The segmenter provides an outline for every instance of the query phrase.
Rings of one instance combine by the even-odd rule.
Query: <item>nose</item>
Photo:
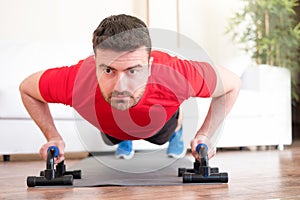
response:
[[[114,89],[114,90],[121,91],[119,92],[125,91],[128,87],[128,81],[126,75],[124,73],[120,73],[117,78],[116,83]]]

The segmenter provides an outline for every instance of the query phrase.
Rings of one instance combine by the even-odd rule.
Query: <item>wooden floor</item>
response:
[[[89,200],[94,199],[138,199],[158,199],[162,200],[167,199],[171,200],[196,199],[266,199],[300,199],[300,146],[298,142],[297,144],[287,148],[283,151],[271,150],[247,151],[229,150],[218,152],[216,156],[210,161],[210,165],[219,167],[220,171],[229,173],[229,184],[212,184],[192,186],[188,185],[181,186],[121,187],[104,187],[82,188],[27,188],[25,180],[28,175],[38,175],[39,171],[45,168],[45,163],[41,161],[22,161],[0,162],[0,199],[54,199],[58,200],[63,199],[85,199]],[[77,160],[70,160],[66,161],[69,166],[79,161]]]

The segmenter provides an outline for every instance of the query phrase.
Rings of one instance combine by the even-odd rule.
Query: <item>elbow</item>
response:
[[[227,90],[227,93],[231,93],[231,97],[232,96],[236,99],[238,96],[242,86],[242,79],[241,81],[240,77],[236,76],[234,76],[231,82],[231,86],[229,90],[228,92]]]
[[[30,76],[26,78],[19,84],[19,91],[22,99],[23,99],[28,96],[32,97],[36,96],[36,86],[37,88],[35,81],[32,77],[33,76]]]
[[[22,96],[26,94],[29,94],[33,87],[33,85],[32,85],[30,80],[29,77],[25,78],[19,85],[19,91],[21,95]]]
[[[22,81],[19,85],[19,91],[21,95],[27,92],[24,91],[26,91],[26,87],[27,83],[26,84],[26,79]]]
[[[237,76],[236,79],[235,89],[238,93],[239,92],[242,86],[242,82],[241,78]]]
[[[27,95],[35,97],[38,97],[39,91],[38,84],[39,86],[39,79],[41,72],[37,72],[29,76],[22,81],[19,85],[19,91],[21,94],[22,95]]]
[[[242,86],[242,81],[238,75],[227,69],[223,67],[218,66],[218,74],[216,86],[215,90],[212,96],[212,97],[216,97],[223,96],[229,94],[236,96],[237,96]]]
[[[39,72],[34,74],[33,74],[26,78],[21,82],[19,86],[19,91],[22,99],[24,102],[24,99],[32,98],[36,100],[38,100],[42,102],[46,102],[43,98],[40,93],[39,86],[39,79],[41,72]]]

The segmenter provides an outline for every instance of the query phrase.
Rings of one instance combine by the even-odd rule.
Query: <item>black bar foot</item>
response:
[[[5,162],[9,162],[10,160],[10,155],[3,155],[3,161]]]

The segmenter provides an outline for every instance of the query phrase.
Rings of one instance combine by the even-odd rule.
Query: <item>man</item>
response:
[[[169,142],[168,155],[177,158],[184,156],[185,152],[182,137],[182,117],[179,107],[182,102],[192,96],[197,97],[212,97],[210,108],[204,122],[190,143],[193,156],[197,159],[196,147],[199,142],[209,143],[209,140],[232,107],[238,94],[240,86],[240,79],[229,71],[222,67],[214,68],[207,63],[201,62],[182,60],[159,51],[151,51],[151,41],[147,27],[142,21],[135,17],[126,15],[115,15],[104,19],[93,33],[93,42],[94,56],[91,56],[75,65],[68,67],[54,68],[32,74],[21,83],[20,88],[21,97],[26,108],[32,118],[42,131],[47,140],[40,150],[41,155],[45,160],[47,148],[52,145],[58,146],[60,153],[56,161],[58,163],[64,159],[64,150],[65,144],[61,136],[56,129],[48,107],[48,103],[61,103],[71,106],[84,118],[99,129],[105,142],[110,145],[119,144],[116,155],[127,159],[133,157],[132,140],[143,139],[159,145]],[[212,150],[210,156],[214,155]]]

